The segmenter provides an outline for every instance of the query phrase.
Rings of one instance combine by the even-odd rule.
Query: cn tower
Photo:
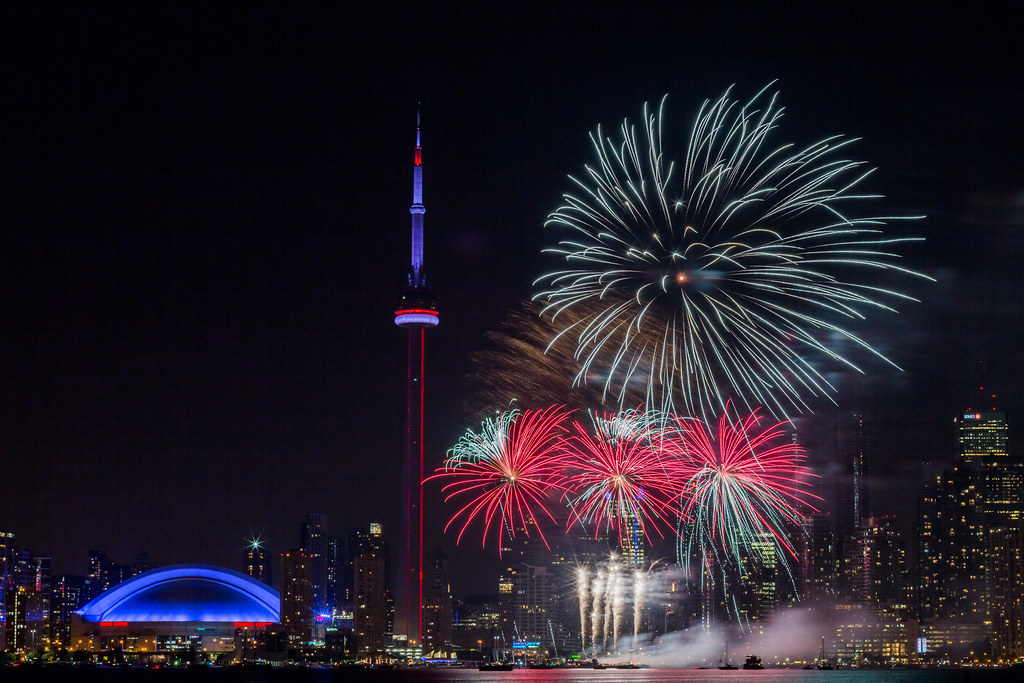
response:
[[[423,220],[425,209],[422,196],[422,154],[420,134],[420,113],[417,111],[416,140],[414,158],[411,246],[411,263],[407,286],[395,314],[395,324],[407,330],[408,346],[406,449],[403,477],[403,513],[404,539],[400,549],[398,611],[395,633],[399,635],[402,622],[410,644],[422,644],[423,562],[423,495],[422,484],[424,477],[424,394],[425,331],[439,323],[437,307],[427,288],[423,264],[424,229]]]

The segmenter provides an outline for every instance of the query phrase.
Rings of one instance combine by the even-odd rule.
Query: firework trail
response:
[[[604,570],[599,570],[592,587],[593,598],[593,602],[591,618],[591,642],[597,654],[597,645],[602,612],[602,599],[605,587],[605,580],[606,578]]]
[[[839,338],[890,362],[847,328],[871,310],[892,310],[890,302],[911,298],[875,283],[883,270],[920,276],[898,265],[897,246],[911,239],[884,236],[882,226],[894,218],[853,213],[871,197],[856,188],[873,169],[841,156],[852,141],[836,135],[804,147],[771,142],[784,111],[766,88],[743,105],[729,95],[703,103],[679,166],[667,159],[662,146],[664,100],[654,113],[645,105],[641,127],[624,120],[616,140],[606,136],[600,127],[591,136],[598,163],[573,180],[579,193],[563,195],[564,204],[549,216],[547,224],[570,232],[551,250],[565,266],[537,280],[541,288],[536,297],[556,323],[555,345],[568,337],[575,348],[578,385],[595,375],[604,377],[603,391],[624,405],[630,384],[645,384],[647,407],[704,417],[723,411],[730,396],[749,410],[760,404],[778,417],[805,410],[809,396],[833,397],[834,389],[816,367],[819,362],[861,370],[833,347]]]
[[[470,355],[472,367],[467,384],[473,388],[463,405],[467,415],[482,418],[515,399],[517,407],[538,409],[557,404],[563,404],[585,409],[618,410],[618,401],[605,400],[603,388],[605,377],[593,376],[572,387],[567,369],[577,366],[575,358],[576,347],[567,336],[555,339],[559,330],[552,322],[550,315],[541,316],[541,305],[525,302],[507,314],[499,329],[487,333],[488,346]],[[627,405],[643,405],[647,388],[633,381],[627,394]],[[558,320],[560,325],[568,316],[575,319],[586,311],[598,312],[598,305],[582,305],[578,311],[568,312]]]
[[[800,527],[801,508],[815,510],[811,501],[819,498],[807,490],[809,479],[813,476],[803,463],[804,455],[801,446],[784,439],[787,421],[760,427],[762,419],[756,411],[733,423],[727,413],[719,417],[716,436],[700,420],[678,418],[676,422],[679,439],[670,445],[689,470],[683,516],[692,519],[693,533],[689,535],[687,559],[696,552],[702,557],[709,552],[731,556],[738,566],[745,558],[755,558],[767,551],[766,541],[780,562],[785,563],[785,555],[797,557],[788,539],[787,529]]]
[[[468,431],[449,452],[447,460],[430,479],[438,478],[449,482],[442,489],[447,495],[446,502],[454,498],[469,499],[452,517],[446,526],[445,531],[460,519],[464,519],[457,538],[457,543],[474,521],[481,520],[483,525],[482,546],[492,531],[501,553],[503,528],[513,538],[518,527],[528,535],[532,522],[546,545],[547,541],[540,526],[540,513],[555,521],[545,503],[553,492],[564,492],[563,480],[565,467],[561,450],[553,447],[564,430],[562,425],[572,412],[559,406],[536,411],[509,411],[483,421],[479,432]]]
[[[676,501],[681,480],[678,475],[678,461],[674,458],[665,458],[653,444],[653,428],[641,412],[627,411],[614,415],[591,414],[594,434],[578,421],[573,421],[568,436],[560,442],[563,460],[570,468],[566,493],[571,509],[569,524],[593,525],[595,536],[603,529],[614,531],[623,546],[634,547],[642,535],[648,539],[651,528],[661,535],[661,525],[670,528],[678,513]]]
[[[580,620],[581,642],[581,651],[586,652],[586,627],[587,607],[589,604],[589,571],[584,567],[577,568],[577,585]]]
[[[617,574],[612,592],[613,608],[613,628],[612,647],[616,649],[616,655],[621,631],[621,623],[623,614],[625,587],[625,577]]]
[[[602,635],[602,653],[608,653],[608,648],[609,630],[612,622],[614,597],[615,587],[618,581],[617,568],[617,564],[612,564],[609,575],[606,580],[605,587],[606,594],[604,600],[604,611]]]
[[[635,653],[641,622],[641,618],[643,606],[644,588],[644,579],[643,574],[639,571],[635,571],[633,577],[633,597],[634,601],[633,614],[634,618],[633,631],[633,640],[632,649]]]

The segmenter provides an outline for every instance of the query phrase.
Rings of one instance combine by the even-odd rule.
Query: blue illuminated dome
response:
[[[76,612],[87,622],[249,622],[276,623],[280,621],[280,594],[265,584],[239,572],[215,566],[187,564],[163,567],[140,574],[106,591]]]

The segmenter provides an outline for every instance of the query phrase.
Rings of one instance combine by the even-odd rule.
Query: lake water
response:
[[[0,681],[35,681],[44,679],[72,681],[124,681],[128,683],[151,681],[195,681],[253,683],[272,683],[288,681],[307,681],[311,683],[359,683],[363,682],[430,683],[786,683],[980,683],[1004,681],[1024,681],[1024,671],[984,669],[859,670],[815,671],[772,669],[757,671],[681,670],[659,669],[624,670],[517,670],[509,672],[481,672],[475,669],[431,668],[385,670],[276,668],[271,670],[204,669],[200,670],[159,670],[82,668],[49,670],[32,667],[0,668]]]

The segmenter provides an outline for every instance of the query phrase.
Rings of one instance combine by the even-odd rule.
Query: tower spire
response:
[[[417,111],[416,142],[414,157],[413,203],[409,211],[412,215],[412,242],[410,280],[410,287],[425,287],[426,283],[422,268],[423,264],[423,215],[425,211],[422,195],[422,156],[420,118],[420,110]]]

